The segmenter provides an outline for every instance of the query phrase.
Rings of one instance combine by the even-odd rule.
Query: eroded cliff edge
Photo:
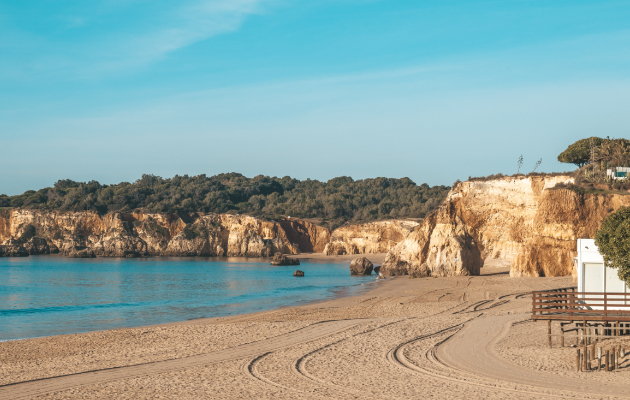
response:
[[[630,196],[622,194],[580,193],[562,188],[554,188],[559,183],[573,182],[572,176],[528,176],[500,178],[493,180],[463,182],[454,187],[438,210],[429,216],[402,241],[388,252],[380,271],[385,275],[410,275],[414,277],[435,276],[478,275],[482,266],[511,266],[511,276],[564,276],[572,273],[577,238],[592,238],[606,215],[620,207],[630,205]]]
[[[300,220],[268,221],[245,215],[217,214],[206,214],[196,213],[184,216],[168,214],[134,212],[130,213],[111,213],[101,216],[95,212],[56,212],[16,209],[0,214],[0,242],[12,248],[27,247],[32,254],[55,252],[70,254],[74,251],[88,249],[100,256],[126,257],[152,255],[175,256],[223,256],[268,257],[277,252],[296,254],[302,251],[322,251],[330,236],[328,229]],[[41,243],[43,239],[48,247],[40,251],[32,250],[32,243]]]

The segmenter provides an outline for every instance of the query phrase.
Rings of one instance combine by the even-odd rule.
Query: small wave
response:
[[[107,303],[103,304],[74,305],[32,308],[8,309],[0,310],[0,316],[24,315],[41,313],[68,312],[81,311],[93,309],[101,309],[129,307],[137,306],[140,304],[134,303]]]
[[[274,291],[285,292],[285,291],[289,292],[298,291],[302,291],[316,289],[320,289],[324,287],[313,285],[306,285],[308,286],[290,287],[282,287],[274,289]]]

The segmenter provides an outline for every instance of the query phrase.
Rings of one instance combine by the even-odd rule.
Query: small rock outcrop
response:
[[[287,256],[281,253],[275,253],[275,254],[271,263],[271,265],[277,266],[296,265],[300,265],[300,261],[298,259],[294,258],[287,257]]]
[[[24,244],[24,248],[30,253],[28,254],[32,255],[51,254],[51,249],[45,239],[37,237],[33,237]],[[56,250],[56,245],[55,248]],[[58,248],[57,251],[58,253]]]
[[[296,270],[293,275],[295,277],[304,277],[304,272],[300,270]]]
[[[91,249],[87,248],[76,247],[67,253],[67,257],[72,258],[94,258],[96,257],[94,253]]]
[[[378,275],[380,271],[381,266],[379,264],[378,266],[374,266],[373,270],[375,274],[377,274]]]
[[[24,247],[18,244],[10,244],[6,245],[0,245],[0,257],[29,257],[29,252]]]
[[[366,257],[360,257],[353,260],[350,265],[350,269],[351,275],[371,275],[373,269],[373,265]]]

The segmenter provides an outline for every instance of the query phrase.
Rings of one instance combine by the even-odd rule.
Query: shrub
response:
[[[630,286],[630,207],[622,207],[607,216],[602,223],[601,227],[595,236],[595,242],[604,258],[604,261],[607,266],[617,269],[619,278],[627,283],[625,284]]]

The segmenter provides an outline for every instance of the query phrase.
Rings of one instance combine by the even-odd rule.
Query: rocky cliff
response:
[[[411,275],[415,277],[432,276],[477,275],[482,266],[511,266],[511,276],[557,276],[570,275],[572,271],[572,260],[576,253],[576,238],[592,238],[605,216],[621,206],[630,204],[630,196],[619,194],[586,194],[555,187],[560,182],[572,182],[571,176],[540,176],[535,177],[501,178],[496,180],[463,182],[455,187],[437,211],[422,222],[405,240],[388,252],[380,271],[385,275]]]
[[[94,212],[50,212],[18,209],[0,213],[0,241],[5,247],[5,254],[15,254],[23,246],[33,255],[58,251],[66,255],[87,249],[100,256],[128,257],[150,255],[179,256],[232,256],[255,257],[271,256],[276,252],[296,254],[302,251],[321,251],[331,234],[328,230],[301,220],[267,221],[244,215],[194,213],[183,217],[169,214],[133,213],[111,213],[101,216]]]
[[[295,219],[281,219],[278,223],[282,229],[286,232],[288,240],[292,243],[296,243],[302,252],[311,252],[322,253],[331,238],[331,233],[329,229],[325,228],[303,220]]]
[[[325,247],[323,251],[326,255],[335,255],[381,253],[386,253],[405,238],[420,223],[409,220],[386,220],[374,222],[352,225],[346,225],[336,229],[332,233],[330,241]]]

